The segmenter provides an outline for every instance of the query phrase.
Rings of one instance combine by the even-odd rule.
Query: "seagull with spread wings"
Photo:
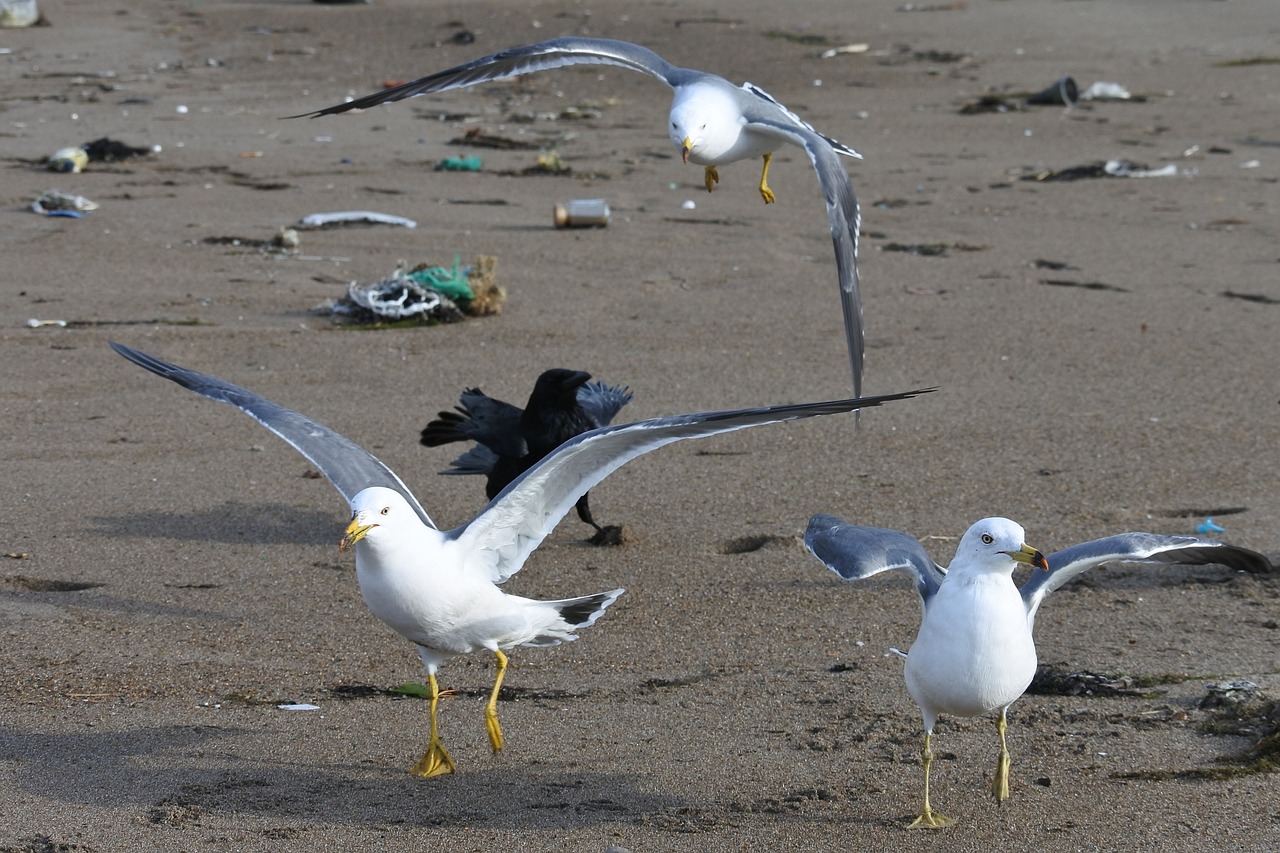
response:
[[[456,765],[438,736],[436,671],[451,657],[487,649],[496,656],[497,672],[484,715],[492,750],[502,750],[504,741],[497,715],[497,700],[507,666],[505,650],[518,646],[548,646],[575,639],[577,630],[590,626],[625,590],[620,589],[563,600],[540,601],[504,593],[498,586],[515,574],[581,495],[630,460],[670,443],[771,423],[854,411],[925,393],[921,391],[859,399],[672,416],[595,429],[572,438],[512,481],[474,519],[452,530],[440,531],[402,480],[375,456],[326,426],[229,382],[163,361],[113,341],[112,348],[124,358],[207,398],[236,406],[300,452],[327,477],[350,506],[351,518],[340,545],[355,548],[357,580],[364,600],[374,615],[415,645],[428,674],[430,724],[428,746],[412,772],[425,777],[451,773]]]
[[[1124,533],[1080,544],[1046,555],[1025,544],[1023,527],[1005,518],[986,518],[972,525],[959,542],[954,559],[946,569],[934,562],[917,539],[899,531],[850,525],[828,514],[812,517],[805,535],[805,546],[830,569],[846,580],[860,580],[889,570],[910,576],[922,603],[923,616],[915,642],[906,653],[904,671],[907,690],[922,712],[925,733],[923,750],[924,790],[922,810],[910,828],[941,828],[954,821],[932,810],[929,795],[932,732],[941,713],[969,717],[998,711],[996,724],[1000,745],[992,792],[997,801],[1008,799],[1010,758],[1006,742],[1007,710],[1029,687],[1038,666],[1032,634],[1036,613],[1046,595],[1088,569],[1111,562],[1218,564],[1254,573],[1272,571],[1271,562],[1262,554],[1211,539],[1143,533]],[[1017,588],[1011,574],[1020,565],[1034,566],[1032,576]]]
[[[684,161],[704,166],[704,184],[709,192],[719,180],[718,166],[746,159],[762,158],[763,164],[758,190],[766,204],[777,198],[766,182],[773,153],[787,143],[803,148],[812,163],[824,199],[835,255],[842,310],[855,397],[861,394],[864,350],[863,321],[856,261],[861,213],[849,176],[839,156],[862,158],[856,150],[822,134],[759,87],[748,82],[738,87],[722,77],[695,69],[677,67],[645,47],[621,40],[566,37],[506,49],[401,85],[302,115],[315,118],[545,70],[585,64],[616,66],[643,73],[661,81],[674,92],[668,122],[668,136]]]

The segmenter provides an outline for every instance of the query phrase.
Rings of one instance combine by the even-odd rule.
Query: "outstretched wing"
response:
[[[862,159],[862,155],[854,149],[818,131],[809,123],[796,114],[763,89],[749,82],[744,82],[743,89],[771,104],[787,116],[800,127],[818,134],[838,153],[847,156]]]
[[[333,430],[300,414],[270,401],[244,388],[198,372],[180,367],[118,343],[110,342],[110,346],[119,354],[131,362],[213,400],[234,405],[295,448],[329,479],[349,504],[360,491],[371,486],[383,486],[401,493],[427,525],[434,528],[434,523],[408,488],[393,471],[371,454]]]
[[[804,537],[806,548],[825,565],[845,580],[860,580],[887,571],[899,572],[911,578],[923,604],[927,604],[945,577],[945,570],[931,559],[920,542],[907,534],[893,530],[851,525],[832,515],[820,514],[811,518]]]
[[[663,81],[673,87],[689,73],[672,65],[649,49],[621,40],[565,37],[507,49],[427,76],[396,87],[383,90],[348,102],[290,118],[324,116],[396,101],[424,94],[445,91],[530,73],[581,64],[613,65],[644,73]]]
[[[608,425],[623,407],[632,400],[633,395],[627,386],[608,386],[600,381],[586,383],[581,386],[577,394],[578,403],[598,427]]]
[[[567,441],[512,482],[471,522],[445,534],[458,542],[458,553],[469,555],[470,568],[500,584],[517,571],[529,555],[582,495],[627,461],[675,441],[706,436],[764,424],[853,411],[927,393],[923,390],[861,399],[693,414],[652,419],[625,425],[605,427],[587,432]]]
[[[860,296],[857,258],[860,221],[860,208],[849,176],[830,141],[803,123],[795,124],[752,115],[748,118],[751,129],[774,136],[804,148],[811,159],[825,203],[834,248],[843,317],[855,395],[861,395],[864,349],[863,316]]]
[[[1186,536],[1173,536],[1136,532],[1130,532],[1099,539],[1072,546],[1048,555],[1049,571],[1034,572],[1020,589],[1028,614],[1029,622],[1033,624],[1036,611],[1046,595],[1088,569],[1110,562],[1120,561],[1199,565],[1216,564],[1253,573],[1266,573],[1274,569],[1270,560],[1260,553],[1215,540]]]

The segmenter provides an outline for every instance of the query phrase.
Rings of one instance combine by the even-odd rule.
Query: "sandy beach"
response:
[[[1052,595],[1036,619],[1039,660],[1061,671],[1130,679],[1118,696],[1027,694],[1011,710],[1012,799],[998,806],[988,794],[997,745],[992,719],[944,719],[934,736],[933,804],[959,823],[936,834],[903,829],[919,807],[921,723],[891,648],[909,647],[921,614],[903,577],[844,584],[802,548],[801,535],[815,512],[912,533],[944,564],[973,520],[1005,514],[1044,552],[1124,530],[1188,535],[1211,517],[1231,543],[1280,554],[1280,323],[1278,27],[1273,0],[969,0],[959,3],[742,2],[319,3],[44,0],[45,26],[0,31],[0,112],[4,157],[0,355],[7,422],[0,581],[0,851],[263,850],[583,851],[1112,850],[1271,850],[1280,845],[1276,775],[1224,771],[1261,733],[1213,734],[1206,684],[1242,678],[1280,695],[1280,579],[1211,567],[1106,566]],[[337,550],[348,507],[296,452],[236,410],[201,399],[116,357],[110,339],[236,383],[331,426],[397,470],[443,528],[465,523],[485,502],[479,479],[437,476],[459,449],[420,447],[418,430],[468,386],[520,403],[544,368],[571,367],[634,391],[624,418],[849,397],[850,383],[827,220],[808,157],[784,147],[769,172],[777,203],[761,203],[756,162],[724,166],[714,194],[665,138],[670,95],[657,81],[615,67],[561,70],[323,119],[282,120],[502,49],[561,35],[620,38],[646,45],[673,62],[760,85],[819,129],[865,155],[847,164],[861,203],[867,394],[936,386],[939,392],[865,412],[680,443],[631,462],[591,492],[596,519],[628,527],[624,546],[595,548],[569,516],[506,587],[519,595],[557,599],[625,586],[627,593],[574,644],[515,651],[499,706],[508,748],[491,755],[481,713],[494,671],[489,654],[457,659],[442,669],[441,726],[459,772],[429,781],[408,774],[426,741],[427,702],[390,691],[425,677],[413,647],[372,616],[360,598],[351,555]],[[507,299],[501,314],[430,327],[354,330],[314,310],[406,264],[466,262],[491,255]],[[53,151],[104,137],[157,152],[65,175],[44,168]],[[272,237],[310,213],[373,209],[418,223],[302,231],[296,249],[272,248]],[[1063,78],[1121,85],[1131,98],[1028,107],[1023,99]],[[607,229],[555,229],[554,204],[603,197],[613,210]],[[53,187],[97,202],[82,219],[37,216],[29,202]],[[1113,160],[1167,175],[1054,180]],[[474,128],[532,146],[506,150],[450,144]],[[525,176],[540,151],[555,151],[568,173]],[[444,157],[481,156],[480,171],[436,171]]]

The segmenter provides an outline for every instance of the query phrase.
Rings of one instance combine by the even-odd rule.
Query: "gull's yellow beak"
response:
[[[359,514],[355,512],[339,543],[339,550],[342,551],[358,542],[365,537],[369,530],[378,525],[374,524],[361,524],[359,518]]]
[[[1039,568],[1044,571],[1048,571],[1049,567],[1046,559],[1040,551],[1024,543],[1018,551],[1004,552],[1017,562],[1029,565]]]
[[[686,136],[682,142],[681,149],[683,163],[687,164],[688,162],[689,155],[693,146],[693,142],[690,137]]]

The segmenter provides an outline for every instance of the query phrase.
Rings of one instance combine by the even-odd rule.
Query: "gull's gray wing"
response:
[[[825,565],[845,580],[859,580],[887,571],[899,572],[911,577],[922,602],[927,604],[945,577],[945,570],[931,559],[920,542],[910,535],[893,530],[853,525],[831,515],[821,514],[811,518],[804,537],[806,548]]]
[[[744,82],[741,89],[765,101],[774,106],[799,126],[815,133],[822,137],[837,153],[856,158],[862,160],[862,155],[854,149],[818,131],[809,123],[793,112],[763,89],[749,82]]]
[[[358,99],[291,118],[308,116],[316,117],[360,109],[429,93],[440,92],[529,73],[581,64],[613,65],[644,73],[663,81],[672,88],[699,73],[675,67],[650,49],[621,40],[565,37],[507,49]]]
[[[588,414],[597,426],[604,426],[610,423],[622,408],[633,399],[632,392],[625,386],[608,386],[600,381],[586,383],[580,387],[577,396],[578,403]]]
[[[210,399],[234,405],[295,448],[324,474],[350,504],[357,493],[370,486],[383,486],[401,493],[429,527],[436,526],[405,484],[383,463],[365,450],[331,429],[300,414],[270,401],[244,388],[198,372],[180,367],[118,343],[109,342],[111,347],[127,360]]]
[[[593,430],[570,439],[507,486],[470,522],[445,534],[455,541],[469,568],[500,584],[521,568],[525,560],[581,496],[622,465],[643,454],[678,440],[702,437],[775,422],[848,412],[928,393],[931,389],[860,399],[671,416]]]
[[[1221,565],[1252,573],[1266,573],[1274,569],[1270,560],[1262,554],[1215,540],[1189,536],[1173,536],[1136,532],[1131,532],[1098,539],[1069,547],[1047,555],[1048,572],[1035,571],[1020,589],[1030,620],[1033,624],[1036,611],[1046,595],[1088,569],[1110,562],[1152,562],[1195,565]]]
[[[751,129],[772,135],[803,148],[808,154],[814,167],[824,199],[834,248],[841,302],[855,395],[861,395],[864,349],[863,319],[858,277],[857,258],[860,221],[860,208],[849,176],[828,139],[804,125],[769,117],[754,115],[763,111],[756,109],[747,114]]]

